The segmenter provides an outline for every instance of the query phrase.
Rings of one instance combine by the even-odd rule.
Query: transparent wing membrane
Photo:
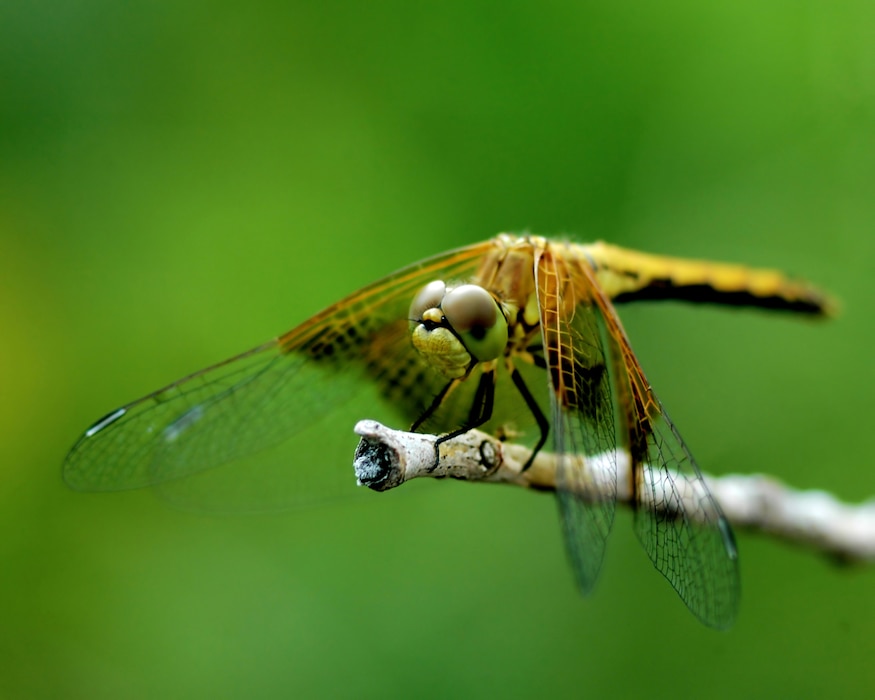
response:
[[[631,349],[624,331],[609,301],[595,289],[594,297],[611,340],[612,352],[620,368],[615,385],[623,398],[618,406],[632,467],[636,533],[655,566],[666,578],[689,608],[704,624],[720,629],[728,627],[735,618],[740,596],[740,584],[736,545],[729,525],[708,488],[692,456],[653,392]]]
[[[728,628],[735,619],[740,597],[740,582],[736,547],[730,526],[707,487],[695,462],[674,426],[659,404],[659,411],[646,438],[647,450],[638,463],[642,466],[638,477],[635,525],[636,534],[656,567],[672,585],[693,613],[705,624],[720,629]]]
[[[605,351],[604,327],[590,294],[591,288],[581,276],[579,268],[548,252],[544,252],[537,264],[537,288],[542,334],[551,387],[554,450],[558,458],[557,495],[567,548],[580,588],[587,594],[593,589],[603,561],[606,543],[613,522],[617,489],[616,456],[618,441],[614,412],[615,408],[609,369],[611,358]],[[598,483],[587,480],[576,455],[605,455],[605,468]]]
[[[408,308],[414,293],[437,275],[450,279],[471,277],[488,243],[449,253],[409,267],[350,296],[288,333],[253,350],[185,378],[124,407],[95,423],[79,440],[66,458],[64,473],[68,485],[79,490],[111,491],[168,483],[192,477],[283,444],[285,460],[273,486],[294,495],[294,503],[323,498],[334,473],[342,474],[349,490],[355,490],[351,471],[342,469],[346,461],[305,464],[293,461],[296,453],[304,448],[309,455],[323,443],[336,444],[338,425],[350,426],[363,416],[412,422],[443,381],[413,350],[407,338]],[[364,392],[359,415],[351,422],[331,423],[331,429],[313,435],[307,428],[358,403],[355,398]],[[242,477],[247,461],[236,478],[247,485],[255,479]],[[269,495],[272,508],[276,491],[267,486],[262,490]],[[207,492],[206,501],[213,501],[217,492]],[[246,503],[244,508],[258,508],[259,503]],[[201,475],[197,483],[213,480]]]
[[[538,259],[536,276],[542,335],[552,391],[554,448],[558,457],[557,492],[567,549],[581,589],[590,592],[598,576],[612,523],[617,492],[617,454],[629,452],[634,483],[622,485],[634,499],[636,532],[655,565],[698,618],[712,627],[726,628],[734,619],[739,597],[737,558],[731,531],[682,440],[648,386],[609,300],[602,294],[585,259],[556,256],[549,246]],[[580,455],[600,461],[597,476],[581,468]]]

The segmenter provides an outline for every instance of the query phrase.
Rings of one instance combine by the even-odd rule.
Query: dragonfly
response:
[[[813,286],[773,270],[647,254],[599,242],[583,244],[537,236],[505,234],[415,263],[359,290],[286,333],[240,355],[190,375],[107,414],[85,431],[66,457],[63,477],[72,489],[87,491],[115,491],[152,486],[181,499],[206,492],[219,503],[284,505],[315,500],[353,487],[339,460],[324,456],[322,445],[347,446],[333,435],[344,420],[388,417],[411,424],[412,430],[439,434],[438,442],[477,428],[530,445],[533,456],[548,443],[557,459],[556,493],[568,555],[582,593],[593,591],[615,515],[617,492],[630,493],[636,534],[652,561],[696,617],[711,628],[728,628],[736,617],[740,594],[738,552],[730,526],[709,490],[694,459],[647,380],[615,310],[615,304],[634,301],[675,300],[762,308],[811,316],[829,316],[830,298]],[[618,484],[616,461],[609,459],[598,484],[580,478],[580,458],[623,454],[631,460],[631,484]],[[658,499],[683,492],[696,494],[669,517]]]

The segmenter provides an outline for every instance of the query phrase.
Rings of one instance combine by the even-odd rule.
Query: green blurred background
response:
[[[4,2],[0,14],[0,461],[0,695],[11,698],[593,696],[871,696],[875,683],[875,570],[838,568],[810,553],[752,534],[740,533],[744,597],[738,624],[727,634],[702,628],[654,571],[621,512],[596,596],[580,599],[565,561],[554,503],[549,496],[460,483],[427,483],[362,500],[255,518],[213,518],[174,511],[148,492],[86,496],[66,490],[59,475],[64,452],[91,421],[123,402],[284,331],[350,291],[419,258],[510,230],[607,240],[643,250],[780,267],[824,285],[844,302],[839,320],[820,324],[771,315],[664,304],[620,309],[640,361],[703,468],[713,473],[766,471],[799,487],[822,488],[854,501],[875,493],[872,459],[872,261],[875,249],[875,7],[870,1],[597,3],[593,2],[411,3],[53,2]],[[347,439],[352,425],[338,425],[336,439]]]

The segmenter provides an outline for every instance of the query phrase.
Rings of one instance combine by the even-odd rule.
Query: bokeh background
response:
[[[365,697],[844,696],[870,697],[875,690],[875,569],[837,567],[813,553],[740,532],[744,595],[740,618],[728,634],[702,628],[652,568],[621,512],[597,593],[580,599],[566,563],[554,504],[549,496],[468,484],[438,483],[266,517],[219,518],[174,511],[148,491],[108,495],[73,494],[60,481],[63,455],[85,426],[117,405],[286,330],[352,290],[419,258],[512,229],[609,241],[650,251],[779,267],[822,284],[842,299],[843,315],[829,323],[673,304],[624,307],[621,315],[648,376],[706,472],[768,472],[798,487],[823,488],[852,501],[875,495],[871,442],[875,195],[875,5],[865,0],[619,3],[578,1],[481,3],[4,2],[0,12],[0,664],[0,697]],[[325,441],[351,440],[351,425],[341,424]],[[322,464],[314,445],[312,469],[350,469],[348,464]]]

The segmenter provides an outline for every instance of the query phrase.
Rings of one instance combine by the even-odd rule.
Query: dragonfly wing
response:
[[[581,590],[587,594],[593,589],[603,561],[606,542],[613,522],[617,484],[617,453],[618,437],[614,398],[612,394],[612,355],[605,349],[610,347],[602,317],[592,295],[596,288],[586,279],[582,266],[555,254],[548,245],[536,260],[536,279],[543,347],[551,386],[554,449],[558,460],[556,482],[558,499],[567,549]],[[599,458],[604,467],[593,480],[590,476],[595,472],[581,468],[581,456],[588,458]]]
[[[729,524],[708,488],[696,463],[678,432],[650,387],[611,304],[601,293],[597,292],[594,297],[621,367],[618,373],[618,390],[625,398],[618,404],[626,410],[619,418],[628,438],[622,441],[629,447],[633,482],[629,487],[634,496],[636,534],[656,567],[668,580],[692,612],[706,625],[722,629],[732,625],[741,595],[736,544]]]
[[[728,628],[735,619],[740,597],[740,584],[736,544],[729,524],[707,486],[694,460],[661,405],[657,403],[659,414],[651,423],[652,430],[648,436],[646,454],[638,461],[644,466],[640,473],[635,521],[636,533],[657,568],[669,581],[693,613],[705,624],[720,629]]]
[[[411,300],[420,288],[434,279],[469,279],[492,243],[486,242],[435,257],[404,269],[349,296],[288,333],[246,353],[192,375],[121,408],[95,423],[76,443],[65,460],[64,473],[67,483],[75,489],[103,491],[129,489],[190,479],[282,443],[284,464],[278,470],[284,491],[300,487],[293,500],[311,500],[322,495],[325,483],[318,475],[326,471],[340,473],[351,488],[353,476],[339,464],[322,464],[318,456],[295,461],[297,454],[319,455],[319,443],[336,444],[339,431],[351,430],[352,422],[337,424],[334,417],[353,407],[363,411],[351,420],[363,417],[414,420],[444,382],[419,356],[410,345],[407,314]],[[249,486],[257,479],[242,467],[229,481]],[[260,490],[271,492],[270,483]]]

